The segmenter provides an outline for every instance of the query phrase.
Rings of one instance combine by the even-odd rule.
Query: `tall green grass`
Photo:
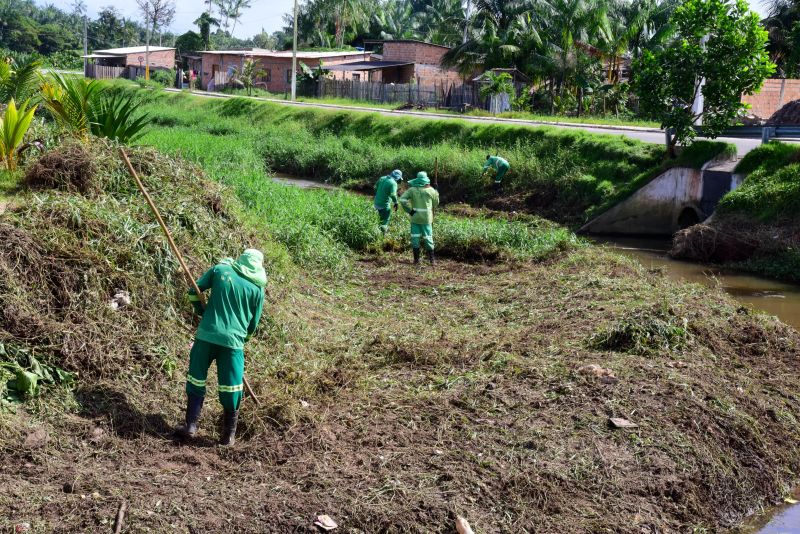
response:
[[[302,265],[341,270],[346,268],[351,251],[381,250],[385,245],[403,246],[408,240],[408,224],[404,217],[394,217],[386,242],[379,231],[377,217],[370,198],[343,191],[305,190],[276,183],[271,180],[264,156],[264,130],[250,127],[239,119],[198,115],[205,108],[193,109],[196,103],[190,102],[188,106],[174,106],[154,115],[153,126],[140,142],[199,163],[212,178],[232,187],[250,215],[268,227],[273,237],[286,246],[295,260]],[[435,226],[437,248],[446,255],[466,259],[495,259],[501,257],[521,259],[542,259],[578,244],[574,234],[561,227],[540,228],[521,222],[508,222],[483,218],[466,219],[443,215],[438,217]]]
[[[754,218],[763,223],[771,223],[783,220],[800,221],[800,148],[795,145],[772,142],[761,146],[747,154],[737,166],[736,171],[747,175],[742,185],[725,196],[718,205],[717,212],[721,215],[742,215]]]
[[[500,153],[512,163],[512,171],[505,182],[503,195],[520,196],[539,214],[575,226],[630,194],[667,166],[678,164],[701,165],[706,161],[684,156],[678,161],[665,162],[663,147],[615,135],[599,135],[577,130],[472,123],[467,121],[388,117],[379,114],[291,107],[241,98],[214,101],[183,94],[151,94],[145,107],[160,126],[181,126],[220,135],[235,133],[255,138],[258,155],[270,169],[327,181],[358,190],[369,190],[375,178],[397,167],[410,176],[423,169],[436,178],[444,201],[482,202],[496,195],[481,172],[486,155]],[[693,149],[689,154],[713,157],[727,148],[722,143],[703,143],[704,150]]]

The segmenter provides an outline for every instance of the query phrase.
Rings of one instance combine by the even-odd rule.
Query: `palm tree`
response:
[[[461,0],[433,0],[420,15],[420,29],[426,41],[447,46],[454,46],[465,42],[465,31],[469,24],[466,8]]]
[[[409,39],[418,38],[416,17],[415,18],[412,4],[405,0],[388,0],[373,16],[374,23],[380,28],[380,35],[382,39]]]
[[[210,12],[208,11],[202,13],[200,17],[193,22],[199,27],[201,37],[203,41],[205,50],[209,49],[211,29],[212,26],[220,27],[220,21],[212,16]]]
[[[376,11],[376,7],[372,1],[368,0],[320,0],[315,3],[315,8],[322,14],[333,20],[335,32],[334,32],[336,45],[339,47],[344,47],[345,34],[349,28],[357,30],[359,27],[367,25],[370,19],[369,13]]]
[[[230,10],[230,17],[233,22],[233,26],[231,30],[231,35],[235,30],[236,25],[241,18],[245,9],[251,8],[251,0],[232,0]]]

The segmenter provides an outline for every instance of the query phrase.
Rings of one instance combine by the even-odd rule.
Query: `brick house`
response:
[[[94,60],[94,64],[101,66],[124,67],[145,67],[146,46],[136,46],[131,47],[97,50],[92,54],[86,56],[87,59]],[[150,46],[149,58],[150,68],[174,69],[175,65],[175,48],[166,47]]]
[[[762,119],[769,119],[772,115],[786,104],[792,101],[800,99],[800,80],[796,79],[780,79],[775,78],[765,80],[764,84],[759,92],[752,95],[742,95],[742,102],[750,104],[751,108],[750,113]]]
[[[453,68],[446,68],[441,65],[443,56],[449,51],[450,47],[409,39],[397,40],[365,41],[365,46],[382,47],[382,53],[368,61],[356,62],[326,66],[326,70],[330,71],[336,79],[353,79],[365,81],[400,84],[415,83],[423,85],[461,84],[465,78]]]
[[[201,86],[203,89],[214,88],[228,82],[234,69],[240,70],[244,64],[245,60],[252,60],[256,62],[259,69],[264,71],[265,75],[258,80],[260,86],[265,87],[269,91],[278,93],[289,91],[291,85],[292,51],[272,51],[254,48],[245,50],[211,51],[202,52]],[[323,66],[332,66],[355,61],[365,62],[370,60],[371,52],[310,52],[298,51],[297,56],[299,72],[301,62],[313,69],[318,67],[322,61]],[[339,76],[348,79],[353,79],[353,73],[343,73]]]

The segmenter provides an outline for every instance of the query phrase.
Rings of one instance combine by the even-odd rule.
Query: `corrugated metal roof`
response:
[[[380,44],[389,42],[402,43],[411,43],[428,45],[429,46],[442,48],[450,50],[451,47],[446,46],[414,39],[365,39],[363,44]]]
[[[100,54],[119,55],[124,55],[138,53],[146,53],[146,46],[135,46],[133,47],[116,48],[101,50],[97,50],[94,52]],[[169,47],[149,46],[150,52],[155,52],[171,50],[175,50],[175,48]]]
[[[245,57],[263,57],[288,58],[292,58],[292,51],[274,51],[258,49],[252,50],[224,50],[204,51],[203,54],[228,55],[235,55]],[[311,52],[297,51],[297,59],[319,59],[329,57],[337,57],[363,55],[369,55],[369,52],[357,51],[327,52]]]
[[[360,61],[356,62],[346,63],[329,66],[323,66],[323,70],[334,71],[360,71],[379,70],[385,68],[398,67],[402,66],[413,65],[413,62],[381,61]]]

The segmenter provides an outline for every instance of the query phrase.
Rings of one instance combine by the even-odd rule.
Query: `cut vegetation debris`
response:
[[[738,165],[735,172],[747,175],[741,186],[728,194],[721,200],[713,217],[703,224],[692,227],[676,235],[672,252],[673,256],[707,262],[722,263],[768,276],[796,282],[800,280],[800,149],[796,145],[771,142],[748,153]]]

